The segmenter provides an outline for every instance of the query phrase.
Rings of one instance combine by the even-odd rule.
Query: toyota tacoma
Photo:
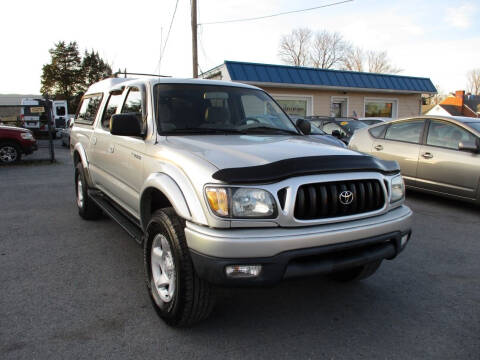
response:
[[[404,203],[404,183],[397,163],[379,159],[343,148],[321,144],[308,138],[310,123],[300,118],[295,124],[265,91],[249,85],[220,81],[146,77],[141,78],[110,78],[92,85],[83,97],[72,128],[70,145],[75,167],[76,204],[81,217],[90,221],[106,214],[113,218],[143,247],[146,283],[153,304],[159,316],[172,326],[187,326],[208,317],[214,304],[214,290],[217,286],[234,287],[273,285],[283,280],[326,273],[338,281],[353,281],[373,275],[384,259],[393,260],[405,247],[411,235],[411,211]]]

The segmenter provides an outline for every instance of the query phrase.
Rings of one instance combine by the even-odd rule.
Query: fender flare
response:
[[[207,220],[204,214],[193,188],[182,190],[177,182],[170,176],[164,173],[152,173],[146,180],[141,190],[140,203],[140,215],[142,228],[146,229],[148,219],[147,218],[147,210],[144,205],[147,195],[148,197],[149,190],[154,189],[160,191],[168,200],[172,205],[176,212],[181,218],[198,223],[207,224]]]
[[[82,164],[87,182],[89,186],[93,186],[93,183],[91,179],[89,170],[87,157],[86,152],[84,148],[81,143],[77,142],[74,147],[73,152],[74,157],[76,152],[78,155]]]

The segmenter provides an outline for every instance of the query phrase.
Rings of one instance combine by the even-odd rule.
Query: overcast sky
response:
[[[201,70],[205,71],[228,60],[268,63],[281,63],[278,54],[279,37],[297,27],[308,27],[315,31],[324,29],[341,32],[348,41],[367,49],[386,50],[394,65],[403,69],[403,75],[429,77],[443,92],[466,88],[466,72],[473,68],[480,68],[480,1],[413,0],[393,1],[356,0],[337,6],[255,21],[227,24],[199,26],[199,62]],[[99,0],[61,1],[16,0],[3,2],[0,24],[2,49],[0,59],[0,93],[39,93],[42,65],[49,61],[49,50],[59,40],[77,41],[82,52],[86,49],[96,49],[115,69],[121,68],[133,72],[158,72],[161,37],[165,41],[176,0],[103,1]],[[198,0],[199,23],[258,16],[328,4],[339,0],[298,0],[294,1],[276,0]],[[179,0],[177,11],[161,64],[160,73],[178,77],[192,77],[191,52],[190,0]]]

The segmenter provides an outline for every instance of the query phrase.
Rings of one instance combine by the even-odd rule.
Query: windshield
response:
[[[360,121],[354,120],[342,120],[344,121],[339,121],[338,124],[343,128],[350,134],[353,134],[357,129],[368,127],[368,125]]]
[[[203,134],[207,133],[218,134],[238,133],[243,134],[299,134],[292,122],[279,106],[264,92],[260,90],[237,87],[196,84],[156,84],[154,91],[157,113],[158,128],[160,133],[165,135],[180,134]]]
[[[466,122],[465,124],[478,131],[480,131],[480,122]]]

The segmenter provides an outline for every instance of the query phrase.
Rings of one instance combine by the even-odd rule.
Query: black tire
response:
[[[4,142],[0,143],[0,163],[5,164],[15,163],[20,161],[22,156],[22,152],[20,146],[14,142]]]
[[[98,219],[102,217],[102,210],[92,201],[88,195],[88,188],[82,164],[79,162],[75,168],[75,189],[78,211],[79,215],[86,220],[93,220]],[[81,191],[82,201],[79,200],[79,191]],[[79,181],[80,180],[80,185],[79,186]]]
[[[356,281],[368,278],[374,274],[380,266],[383,260],[378,260],[373,262],[360,266],[354,268],[333,273],[329,274],[329,277],[336,281],[343,282]]]
[[[185,224],[183,220],[177,216],[173,208],[166,208],[155,211],[147,227],[147,232],[144,244],[144,260],[146,283],[152,303],[157,313],[168,325],[176,327],[185,327],[206,319],[210,314],[213,308],[215,300],[214,289],[212,285],[198,277],[194,269],[186,242],[184,230]],[[173,294],[169,301],[163,301],[154,283],[152,272],[152,243],[159,235],[164,237],[168,242],[172,255],[174,267],[173,273],[175,273]]]

